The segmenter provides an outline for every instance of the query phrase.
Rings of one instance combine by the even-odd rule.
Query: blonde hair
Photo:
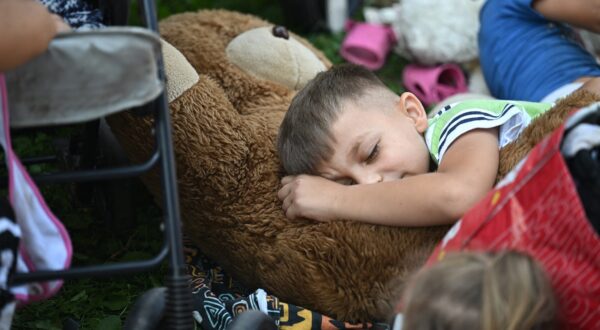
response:
[[[556,303],[550,283],[541,266],[529,256],[512,250],[495,253],[475,252],[465,252],[449,255],[442,261],[415,274],[407,285],[402,302],[402,308],[404,316],[403,329],[411,330],[426,329],[474,329],[499,330],[551,329],[555,327],[556,317]]]

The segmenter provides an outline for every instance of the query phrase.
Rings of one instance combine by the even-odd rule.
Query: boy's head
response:
[[[418,272],[407,285],[402,299],[403,327],[412,329],[554,329],[556,318],[556,302],[550,282],[541,266],[528,255],[512,251],[503,251],[498,253],[475,252],[463,252],[448,256],[443,260]]]
[[[371,71],[356,65],[347,64],[335,66],[327,71],[320,73],[303,88],[293,99],[280,127],[277,146],[283,167],[287,174],[307,174],[320,175],[330,179],[342,182],[367,183],[395,180],[403,177],[427,172],[429,168],[429,154],[422,135],[427,127],[426,113],[420,101],[411,93],[404,93],[398,96],[386,87]]]

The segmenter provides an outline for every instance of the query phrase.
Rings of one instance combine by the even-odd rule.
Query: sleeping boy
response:
[[[398,226],[425,226],[451,224],[457,220],[493,187],[499,163],[499,149],[516,139],[522,130],[536,117],[550,108],[551,104],[497,100],[473,100],[446,106],[429,120],[423,106],[416,96],[407,92],[397,95],[390,90],[369,70],[355,65],[339,65],[317,75],[294,97],[281,125],[277,145],[282,165],[288,176],[284,176],[278,195],[288,219],[306,218],[319,221],[353,220],[375,224]]]

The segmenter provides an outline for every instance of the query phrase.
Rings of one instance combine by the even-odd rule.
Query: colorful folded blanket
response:
[[[227,274],[215,263],[202,254],[200,250],[189,241],[185,239],[186,262],[191,279],[191,284],[193,292],[194,310],[194,318],[201,328],[207,330],[225,330],[236,316],[248,310],[259,310],[269,315],[280,329],[293,330],[336,330],[355,329],[388,330],[390,325],[379,323],[351,323],[338,321],[316,312],[291,304],[283,302],[261,289],[253,291],[245,288]]]

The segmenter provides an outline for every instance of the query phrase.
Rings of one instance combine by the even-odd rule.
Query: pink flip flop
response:
[[[459,93],[463,93],[467,91],[467,87],[465,75],[459,66],[455,64],[449,63],[431,67],[423,66],[415,64],[410,64],[406,66],[403,72],[403,82],[406,89],[414,94],[427,106],[434,104],[452,95]]]
[[[349,62],[363,66],[371,70],[376,70],[382,67],[385,62],[386,57],[390,49],[396,40],[393,30],[389,26],[378,24],[348,21],[346,25],[347,34],[341,46],[340,55]]]

